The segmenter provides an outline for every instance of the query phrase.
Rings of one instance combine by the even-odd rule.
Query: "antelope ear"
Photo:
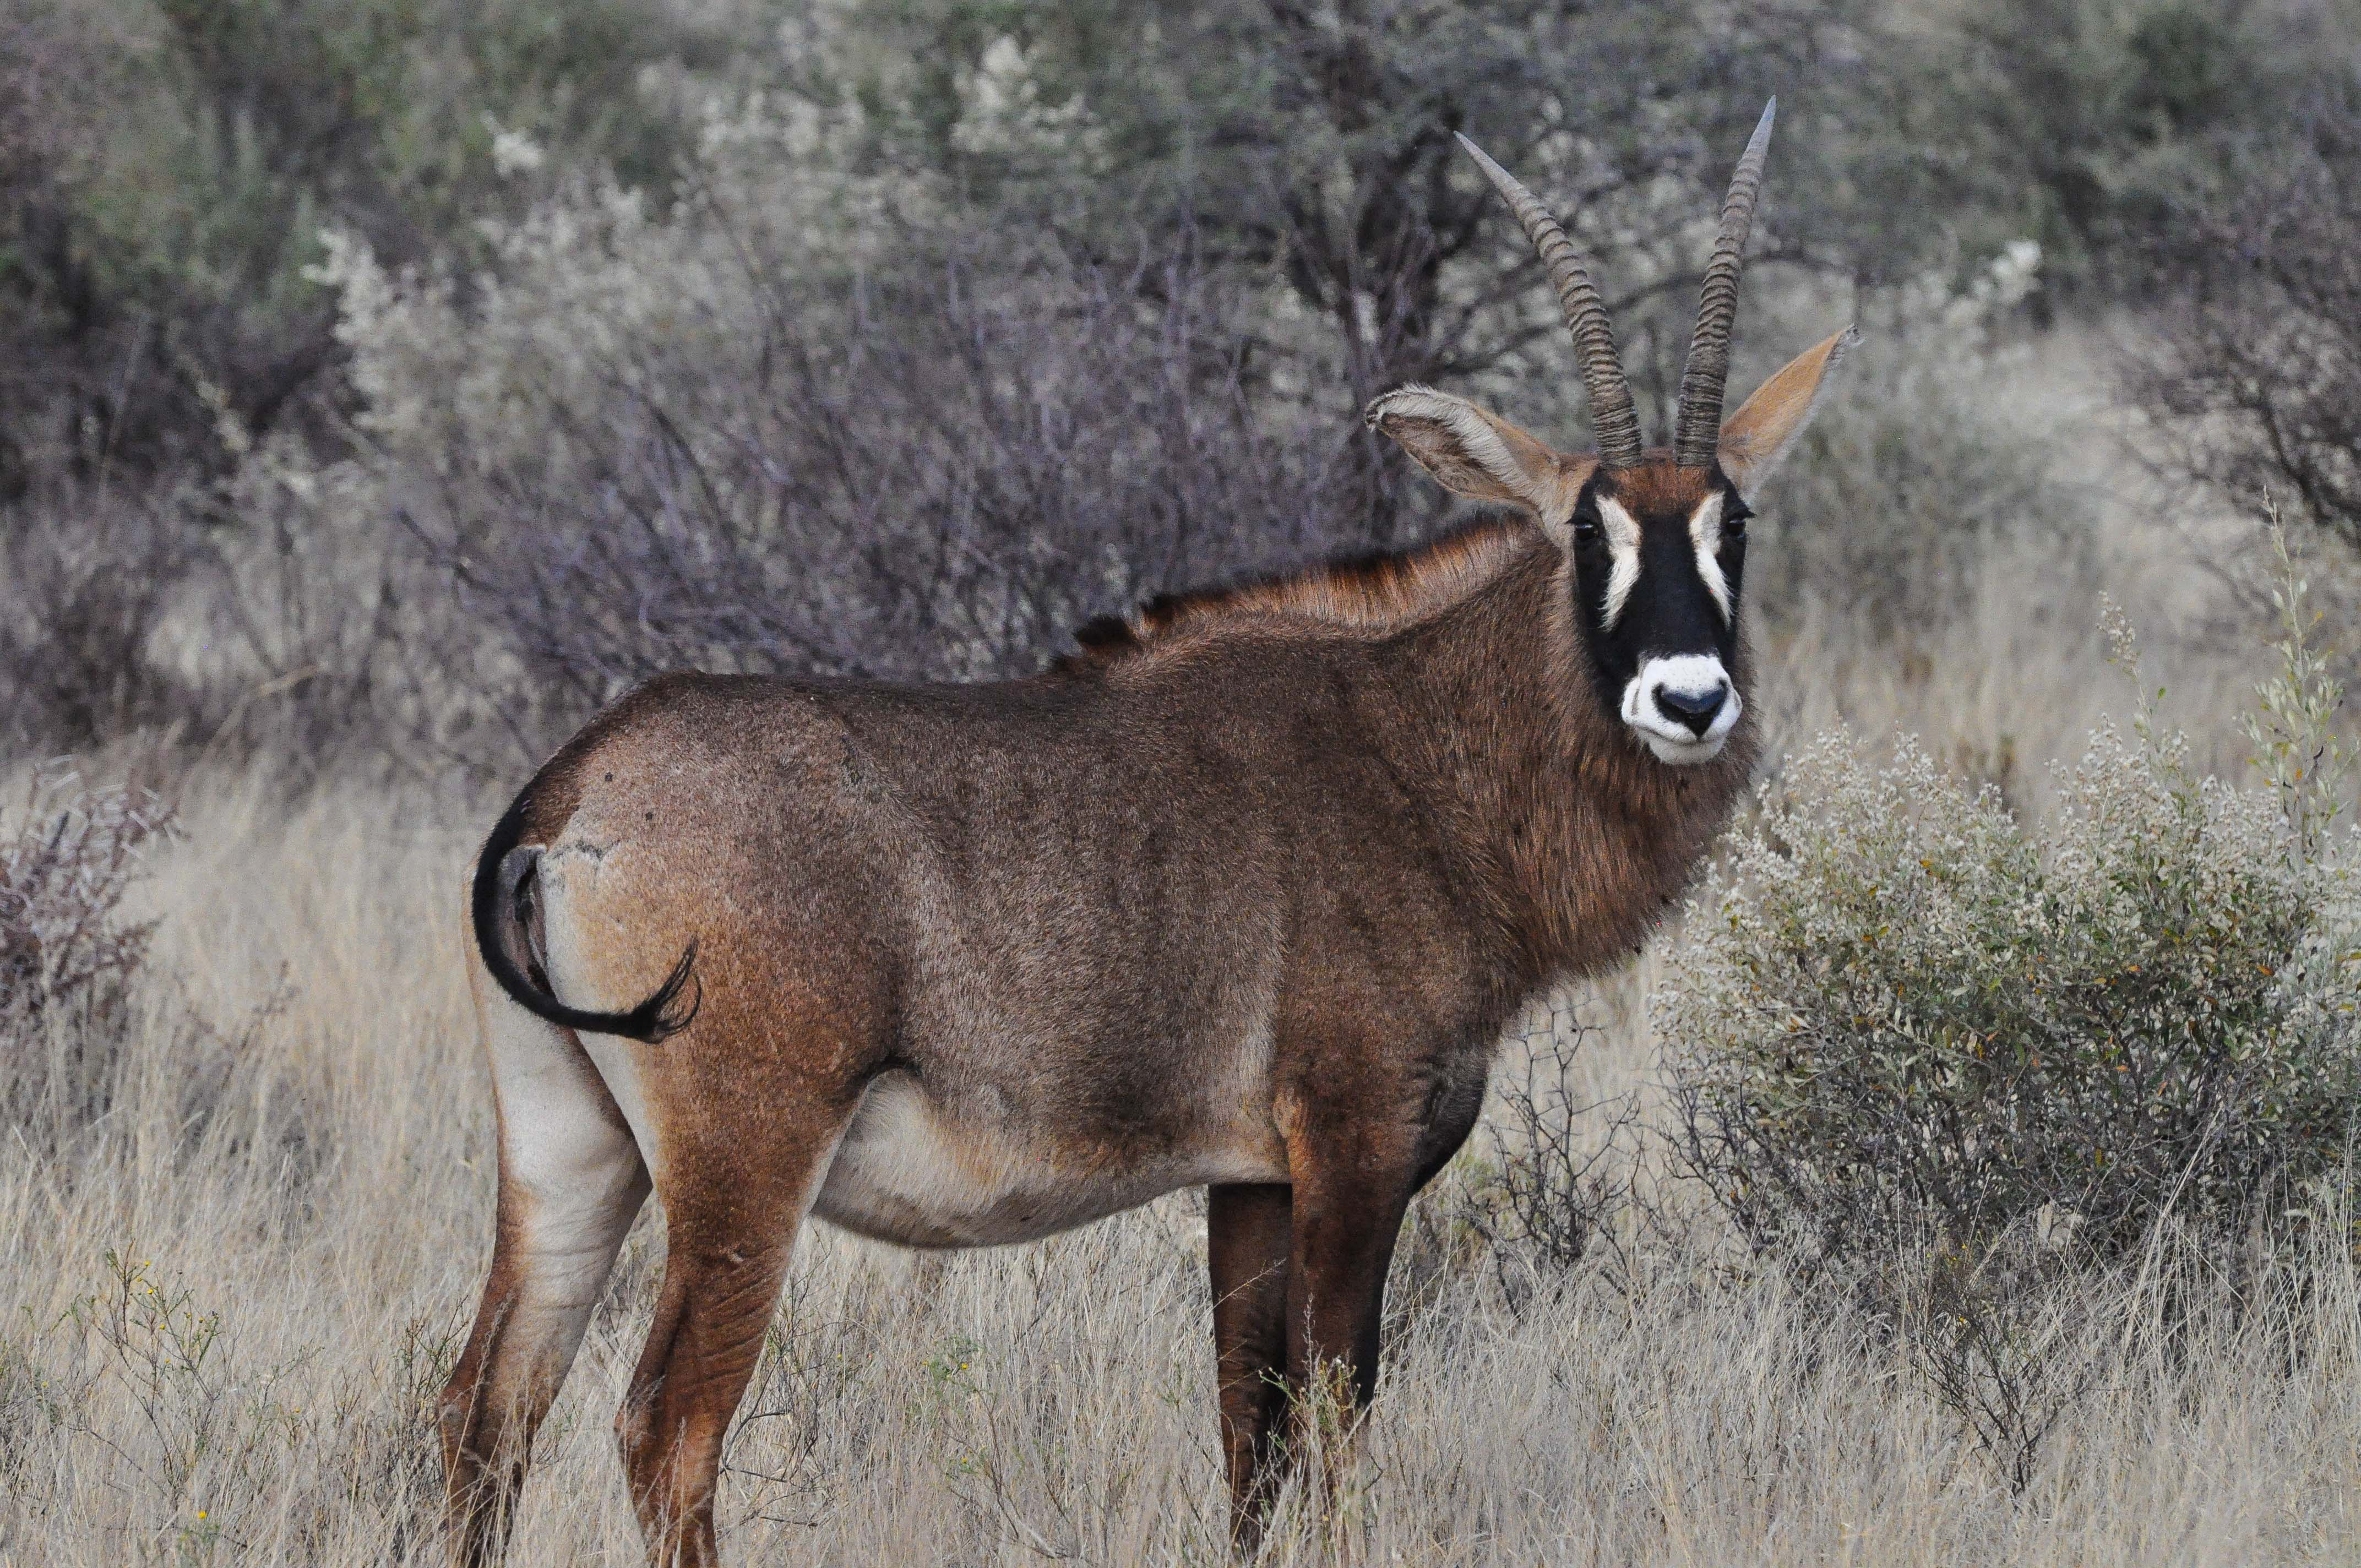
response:
[[[1718,455],[1723,470],[1742,496],[1752,497],[1808,423],[1825,389],[1828,374],[1860,339],[1857,330],[1850,325],[1799,356],[1768,379],[1725,422],[1720,433]]]
[[[1463,399],[1411,384],[1379,397],[1367,410],[1366,423],[1391,437],[1448,490],[1471,499],[1512,505],[1532,515],[1563,544],[1580,482],[1568,483],[1567,466],[1553,450],[1522,430]]]

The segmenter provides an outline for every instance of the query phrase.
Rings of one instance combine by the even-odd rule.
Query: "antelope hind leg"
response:
[[[859,1098],[789,1092],[774,1099],[758,1137],[666,1146],[660,1190],[669,1222],[666,1263],[653,1321],[615,1425],[629,1489],[655,1568],[708,1568],[719,1561],[713,1512],[724,1437],[759,1358],[797,1232]],[[681,1037],[694,1050],[715,1050],[693,1030]]]
[[[493,1075],[500,1131],[498,1206],[493,1259],[471,1335],[441,1398],[439,1414],[446,1487],[445,1518],[453,1560],[466,1568],[495,1560],[501,1553],[533,1437],[570,1366],[620,1247],[649,1190],[648,1174],[628,1126],[580,1043],[571,1032],[536,1017],[498,991],[476,959],[470,970],[479,1024]]]

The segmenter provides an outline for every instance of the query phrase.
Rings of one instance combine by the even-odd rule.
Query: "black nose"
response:
[[[1727,684],[1717,683],[1709,688],[1701,691],[1686,692],[1661,686],[1654,694],[1655,704],[1665,718],[1688,729],[1694,735],[1702,738],[1724,705],[1728,693]]]

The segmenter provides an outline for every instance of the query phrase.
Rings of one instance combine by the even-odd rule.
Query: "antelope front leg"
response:
[[[1250,1558],[1258,1546],[1266,1516],[1281,1474],[1278,1464],[1288,1402],[1283,1378],[1287,1350],[1286,1307],[1290,1269],[1291,1190],[1283,1184],[1215,1185],[1208,1189],[1208,1257],[1216,1350],[1220,1427],[1231,1497],[1231,1535],[1238,1555]]]
[[[1337,1481],[1355,1450],[1362,1418],[1377,1389],[1384,1286],[1398,1233],[1417,1178],[1415,1137],[1393,1137],[1391,1127],[1339,1125],[1334,1137],[1305,1140],[1290,1149],[1293,1185],[1286,1314],[1288,1380],[1295,1396],[1294,1444],[1300,1455],[1320,1442],[1314,1425],[1330,1411],[1340,1417],[1339,1427],[1319,1449],[1328,1460],[1318,1479],[1334,1507]]]

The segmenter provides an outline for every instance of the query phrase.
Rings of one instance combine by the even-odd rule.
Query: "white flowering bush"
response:
[[[2162,1221],[2216,1234],[2238,1231],[2344,1165],[2356,1100],[2356,983],[2348,872],[2335,859],[2308,854],[2272,795],[2193,776],[2180,741],[2143,717],[2131,734],[2103,729],[2065,779],[2053,818],[2036,827],[1946,773],[1909,740],[1881,768],[1863,760],[1848,735],[1827,736],[1794,761],[1708,890],[1668,970],[1678,979],[1658,1001],[1680,1107],[1683,1154],[1747,1237],[1827,1264],[1877,1266],[1925,1245],[1973,1251],[2030,1226],[2096,1260],[2126,1255]]]

